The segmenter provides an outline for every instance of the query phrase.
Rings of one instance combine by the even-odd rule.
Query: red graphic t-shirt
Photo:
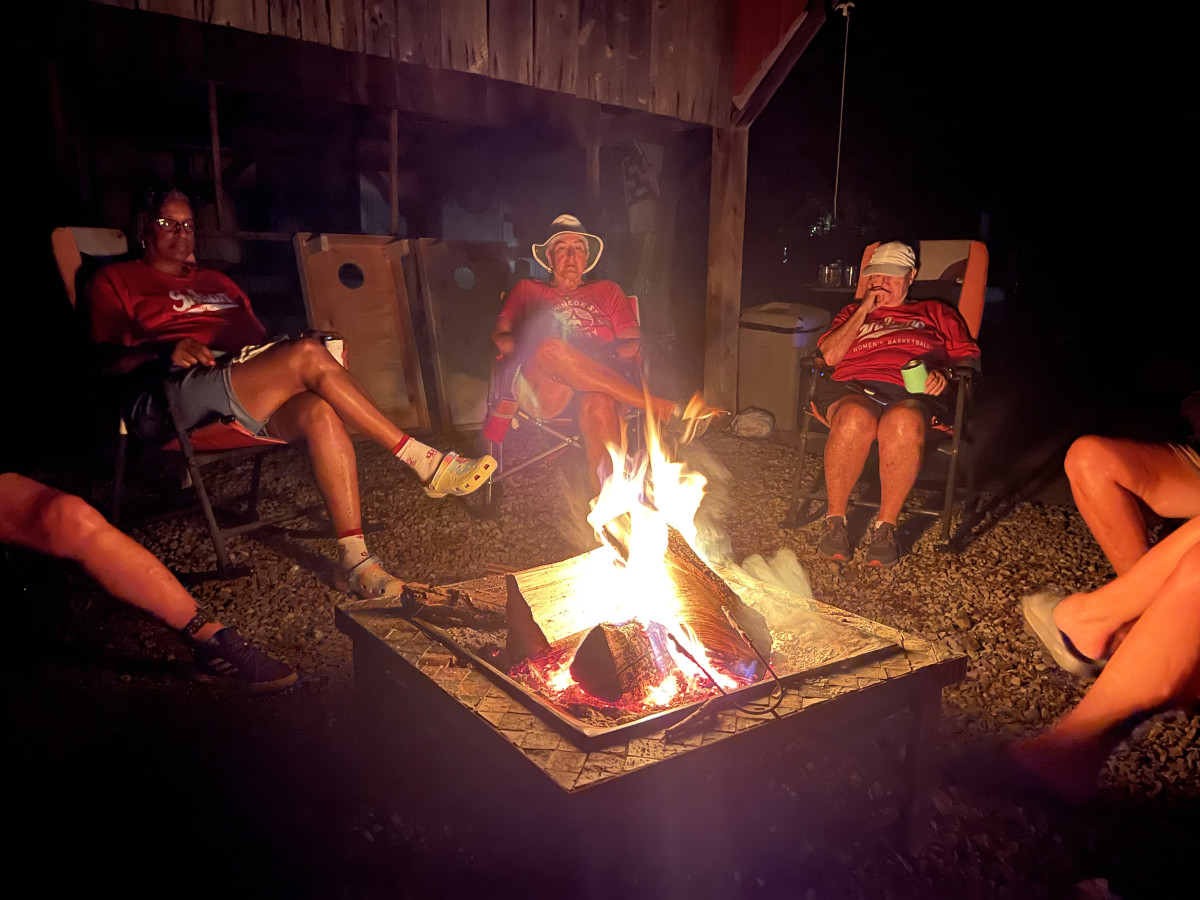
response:
[[[901,366],[915,358],[923,359],[928,367],[942,367],[980,356],[980,351],[961,316],[952,306],[937,300],[923,300],[892,307],[878,307],[868,314],[857,336],[844,357],[834,368],[833,378],[838,381],[867,380],[903,384]],[[843,307],[819,342],[846,322],[857,307],[857,302]]]
[[[193,338],[213,350],[236,353],[246,346],[263,343],[267,331],[251,310],[247,297],[227,276],[214,270],[191,268],[182,278],[167,274],[139,260],[107,265],[92,278],[87,291],[92,339],[97,342],[132,347],[151,342],[176,343],[184,338]]]
[[[499,316],[516,326],[533,313],[549,309],[553,315],[560,334],[564,339],[577,344],[604,343],[615,341],[618,335],[628,334],[639,325],[628,299],[618,284],[609,280],[585,283],[572,290],[559,289],[545,282],[522,278],[510,291]]]

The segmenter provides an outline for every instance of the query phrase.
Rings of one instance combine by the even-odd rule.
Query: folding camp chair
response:
[[[920,241],[918,253],[919,270],[908,294],[911,300],[936,299],[956,307],[973,337],[977,338],[983,313],[988,263],[987,249],[983,242],[967,240]],[[918,482],[931,478],[925,473],[935,458],[943,457],[948,460],[941,507],[906,504],[906,512],[941,518],[940,550],[949,550],[951,522],[956,503],[962,501],[964,508],[973,507],[976,501],[971,405],[974,391],[974,369],[964,366],[954,368],[955,425],[950,431],[928,430],[925,460]],[[799,452],[788,511],[780,527],[793,528],[806,525],[823,516],[827,507],[823,470],[810,490],[803,487],[803,470],[810,440],[818,436],[815,429],[827,430],[827,424],[818,417],[813,400],[820,379],[832,376],[832,370],[818,354],[805,360],[802,366],[809,374],[807,390],[801,390],[797,420],[802,422]],[[861,497],[851,502],[861,506],[878,508],[879,502]],[[861,266],[866,267],[878,241],[865,248]],[[861,278],[855,296],[861,300],[867,281]],[[958,485],[960,462],[965,474],[965,485]]]
[[[188,430],[180,427],[175,412],[177,401],[173,389],[164,391],[176,438],[148,451],[165,453],[183,465],[185,483],[190,482],[207,525],[219,563],[219,574],[226,577],[236,577],[250,570],[231,565],[226,542],[229,537],[296,516],[295,511],[268,519],[259,519],[257,509],[264,453],[286,445],[278,440],[255,438],[238,425],[220,421]],[[76,307],[89,279],[102,265],[128,257],[128,242],[123,232],[115,229],[76,227],[61,227],[53,230],[51,237],[52,247],[68,299]],[[238,524],[224,525],[218,518],[202,475],[202,468],[215,462],[250,455],[253,461],[249,491],[239,499],[245,502],[246,512]],[[120,525],[129,449],[129,430],[123,415],[118,414],[116,459],[110,519],[116,527]],[[193,511],[194,507],[172,510],[167,516]],[[231,512],[223,508],[221,512],[227,515]]]
[[[573,448],[583,449],[583,438],[575,418],[567,416],[541,418],[521,409],[512,394],[511,385],[515,370],[513,361],[497,358],[492,363],[489,379],[488,407],[482,433],[488,445],[488,453],[497,460],[497,471],[486,485],[472,495],[467,507],[478,516],[491,518],[498,513],[506,480],[518,472],[543,461],[555,458]],[[510,430],[530,426],[550,439],[550,445],[531,457],[515,462],[505,460],[504,441]],[[643,413],[641,409],[628,409],[625,414],[624,421],[631,454],[636,453],[640,440],[640,426]],[[640,309],[637,295],[628,297],[635,317],[640,322]],[[640,371],[642,362],[640,355],[635,362]]]

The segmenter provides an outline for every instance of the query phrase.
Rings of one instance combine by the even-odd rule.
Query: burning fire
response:
[[[592,506],[588,521],[607,552],[597,552],[588,557],[588,570],[575,580],[577,603],[603,610],[604,621],[620,624],[635,620],[646,628],[657,622],[672,639],[665,644],[677,670],[637,700],[646,707],[663,708],[674,705],[684,695],[711,692],[713,679],[724,689],[734,689],[744,683],[720,668],[681,617],[684,602],[666,564],[668,525],[677,530],[699,555],[695,518],[706,491],[706,478],[670,457],[655,422],[647,420],[646,453],[631,458],[627,446],[609,446],[613,469]],[[539,674],[544,686],[555,694],[582,691],[569,671],[574,655],[570,653],[546,666]]]

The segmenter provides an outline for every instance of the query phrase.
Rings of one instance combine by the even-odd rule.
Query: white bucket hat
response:
[[[573,215],[563,214],[554,219],[551,226],[552,234],[544,243],[531,245],[533,256],[546,270],[552,270],[549,257],[549,248],[558,238],[568,234],[578,234],[586,241],[588,253],[586,265],[582,272],[587,273],[596,265],[603,251],[604,244],[601,238],[585,231],[579,219]]]
[[[862,270],[861,275],[884,274],[894,276],[903,276],[908,274],[916,268],[916,258],[914,250],[907,244],[897,241],[882,244],[875,249],[866,267]]]

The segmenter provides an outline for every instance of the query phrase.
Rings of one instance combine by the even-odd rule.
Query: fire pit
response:
[[[758,744],[884,718],[905,708],[913,714],[905,761],[912,800],[906,817],[911,847],[923,841],[924,808],[942,687],[965,676],[965,658],[813,600],[709,559],[696,520],[706,480],[667,457],[651,425],[646,456],[634,461],[613,450],[613,470],[589,516],[600,547],[571,559],[438,588],[410,584],[400,598],[351,603],[338,609],[338,627],[354,640],[356,682],[364,686],[389,681],[411,692],[434,697],[414,674],[424,675],[570,794],[630,776],[702,749],[737,766],[734,742]]]

